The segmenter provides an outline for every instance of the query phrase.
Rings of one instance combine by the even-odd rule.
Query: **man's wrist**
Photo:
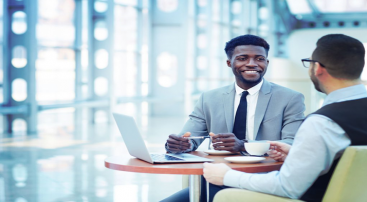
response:
[[[243,142],[241,144],[241,150],[239,151],[246,151],[245,146],[244,148],[244,143],[247,143],[249,141],[245,139],[239,141]]]

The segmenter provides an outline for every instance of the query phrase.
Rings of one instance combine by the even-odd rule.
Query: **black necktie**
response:
[[[236,136],[238,139],[242,140],[246,138],[246,126],[247,108],[247,102],[246,97],[248,94],[248,92],[247,91],[243,91],[239,105],[236,112],[233,130],[233,132]]]

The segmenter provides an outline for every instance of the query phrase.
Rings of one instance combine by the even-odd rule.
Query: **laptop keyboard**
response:
[[[171,160],[184,161],[183,159],[171,156],[164,154],[151,154],[151,156],[154,162],[155,161],[165,161],[169,160],[167,161]]]

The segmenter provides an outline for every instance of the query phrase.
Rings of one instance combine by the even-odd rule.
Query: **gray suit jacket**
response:
[[[260,90],[255,113],[254,128],[254,136],[256,140],[280,140],[289,144],[292,144],[295,135],[304,118],[305,105],[304,104],[304,96],[300,93],[273,83],[268,82],[264,79],[263,85]],[[189,119],[184,126],[180,135],[182,135],[186,132],[191,132],[191,136],[207,136],[209,132],[217,133],[231,133],[233,129],[234,119],[234,110],[235,84],[227,86],[209,91],[202,94],[195,107],[194,111],[190,114]],[[201,144],[202,140],[194,140],[194,151]]]

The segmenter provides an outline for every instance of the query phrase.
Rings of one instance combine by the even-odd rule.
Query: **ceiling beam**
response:
[[[323,20],[342,21],[365,21],[367,18],[367,12],[354,12],[352,13],[324,13],[320,16],[317,18],[315,18],[315,16],[311,14],[302,14],[302,20],[315,21]]]
[[[307,0],[308,4],[312,11],[312,15],[316,18],[320,18],[322,15],[315,3],[314,0]]]
[[[294,30],[297,25],[297,21],[298,21],[295,17],[290,11],[290,10],[288,6],[288,3],[285,1],[272,0],[274,1],[274,12],[278,15],[288,34]]]

